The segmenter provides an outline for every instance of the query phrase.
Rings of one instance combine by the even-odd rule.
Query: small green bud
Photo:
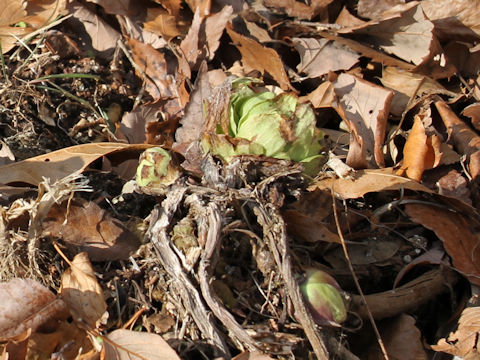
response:
[[[325,272],[317,269],[308,269],[306,273],[306,279],[300,288],[311,312],[312,316],[317,324],[322,325],[331,325],[338,326],[338,324],[346,320],[347,316],[347,313],[343,299],[340,293],[341,290],[338,284],[334,278]]]
[[[161,147],[154,147],[148,149],[142,153],[139,159],[139,164],[136,173],[136,182],[141,189],[148,193],[156,192],[160,193],[179,178],[181,174],[179,169],[174,162],[169,152]]]

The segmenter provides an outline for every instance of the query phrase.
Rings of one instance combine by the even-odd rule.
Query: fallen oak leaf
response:
[[[285,70],[281,59],[275,50],[265,47],[253,39],[244,36],[234,31],[229,24],[226,28],[228,34],[242,55],[242,61],[246,67],[260,71],[263,75],[267,71],[283,90],[294,90],[290,83],[288,76]]]
[[[76,255],[70,264],[71,266],[66,270],[62,276],[60,293],[68,308],[75,322],[81,327],[87,325],[88,330],[97,328],[105,316],[108,316],[107,307],[104,298],[103,291],[97,280],[92,266],[88,257],[87,253],[83,252]]]
[[[46,217],[42,222],[43,234],[47,234],[51,236],[62,238],[68,247],[76,252],[79,250],[86,252],[92,261],[109,261],[125,259],[140,246],[140,240],[117,219],[111,217],[108,213],[93,202],[89,202],[80,198],[76,198],[59,204],[54,204]]]
[[[439,340],[436,345],[432,345],[431,348],[436,351],[440,351],[468,359],[478,359],[480,356],[478,334],[480,331],[480,307],[470,307],[464,309],[458,321],[458,327],[456,331],[451,333],[445,338]]]

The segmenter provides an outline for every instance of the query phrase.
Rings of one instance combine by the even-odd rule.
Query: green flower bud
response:
[[[148,149],[142,153],[139,159],[139,164],[136,171],[136,181],[139,187],[145,192],[149,193],[156,192],[160,193],[179,178],[181,174],[179,169],[174,162],[169,152],[161,147],[154,147]]]
[[[347,313],[343,299],[340,293],[341,289],[335,279],[325,272],[317,269],[308,269],[306,273],[306,280],[300,287],[302,293],[307,303],[315,322],[320,325],[332,325],[336,326],[347,319]]]

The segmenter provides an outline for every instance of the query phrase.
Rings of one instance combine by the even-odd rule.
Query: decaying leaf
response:
[[[234,31],[231,26],[227,26],[227,33],[235,44],[242,55],[242,61],[246,68],[258,70],[262,73],[268,72],[279,85],[284,90],[292,89],[290,82],[281,60],[277,52],[272,49],[263,46],[253,39],[244,36]]]
[[[356,53],[348,48],[336,42],[325,39],[307,38],[293,38],[292,40],[300,56],[300,62],[297,66],[297,72],[306,74],[312,78],[319,77],[331,71],[347,70],[357,63],[360,56]]]
[[[86,252],[92,261],[109,261],[122,259],[126,259],[131,253],[137,249],[140,244],[139,239],[129,230],[123,225],[121,221],[112,217],[104,210],[94,203],[78,198],[71,201],[66,201],[60,204],[55,204],[50,210],[43,222],[42,226],[44,233],[58,238],[62,238],[68,248],[76,252],[79,250]]]
[[[384,157],[382,149],[386,129],[388,113],[393,96],[393,92],[351,75],[342,73],[334,84],[335,92],[339,99],[341,107],[345,114],[346,121],[353,124],[362,140],[361,145],[371,163],[375,164],[380,167],[384,167]]]
[[[37,185],[43,181],[43,177],[48,177],[52,183],[69,175],[79,174],[85,170],[91,163],[103,156],[111,155],[112,159],[121,152],[121,156],[120,162],[133,158],[137,158],[140,152],[152,146],[147,144],[137,144],[132,145],[120,143],[88,143],[65,148],[18,162],[6,165],[0,167],[0,183],[4,184],[15,183],[27,183],[33,185]]]
[[[70,268],[66,270],[62,276],[60,295],[65,302],[75,322],[81,327],[85,324],[91,329],[96,329],[104,319],[107,307],[104,298],[103,291],[97,280],[93,269],[89,259],[87,253],[83,252],[76,255]]]
[[[399,174],[403,174],[404,171],[408,177],[417,181],[421,180],[423,172],[426,170],[437,166],[440,162],[442,155],[440,148],[441,142],[437,135],[427,136],[420,116],[416,115],[412,129],[410,132],[403,150],[404,157],[402,166],[400,170]]]
[[[440,339],[437,344],[431,346],[433,350],[438,351],[446,352],[446,353],[473,360],[480,357],[478,334],[480,330],[480,307],[472,307],[464,309],[458,321],[458,327],[456,331],[449,334],[448,337]]]
[[[0,283],[0,302],[2,305],[0,308],[0,339],[7,340],[16,337],[28,330],[35,332],[37,328],[49,321],[61,318],[65,318],[65,313],[66,309],[64,301],[56,296],[44,286],[37,282],[31,279],[21,279],[17,278],[5,283]]]
[[[480,240],[480,234],[477,227],[471,220],[460,213],[449,211],[445,209],[421,204],[406,204],[406,213],[410,216],[412,220],[435,232],[438,238],[442,240],[446,251],[452,258],[454,267],[465,276],[467,277],[472,284],[480,285],[480,260],[478,244]]]
[[[105,358],[111,360],[139,360],[143,359],[156,360],[179,360],[180,358],[177,354],[160,335],[150,333],[117,329],[107,335],[108,341],[104,341],[105,349]]]

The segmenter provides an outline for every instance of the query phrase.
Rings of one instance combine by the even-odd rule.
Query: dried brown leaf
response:
[[[105,316],[107,307],[104,298],[102,289],[97,280],[93,269],[89,259],[87,253],[83,252],[76,255],[72,262],[72,266],[64,272],[62,276],[60,293],[68,308],[75,322],[81,327],[85,324],[91,329],[96,329],[104,316]]]
[[[449,334],[448,337],[440,339],[436,345],[432,345],[431,348],[436,351],[440,351],[468,359],[474,360],[480,358],[478,334],[480,331],[480,307],[472,307],[468,308],[465,308],[462,313],[458,322],[458,327],[456,331]]]
[[[0,308],[0,339],[4,340],[13,338],[21,334],[30,329],[33,332],[42,325],[48,321],[64,317],[66,308],[65,303],[44,286],[34,280],[17,278],[5,283],[0,283],[0,302],[2,305]]]
[[[292,38],[293,43],[300,56],[300,62],[297,66],[297,72],[306,74],[312,78],[319,77],[332,71],[347,70],[357,63],[360,56],[356,53],[348,48],[336,42],[325,39],[309,38]]]
[[[108,341],[104,341],[106,359],[113,360],[139,360],[143,359],[156,360],[179,360],[180,358],[177,354],[162,337],[156,334],[118,329],[107,335]]]
[[[359,0],[357,9],[358,15],[364,18],[371,19],[377,19],[381,18],[383,13],[386,11],[391,10],[391,8],[397,5],[404,4],[406,0]]]
[[[408,136],[403,152],[404,156],[402,166],[398,173],[403,175],[404,171],[408,177],[416,181],[420,181],[425,170],[438,166],[440,162],[442,155],[440,148],[441,144],[440,139],[435,135],[427,136],[425,130],[421,117],[417,114],[415,117],[414,124]]]
[[[480,238],[480,234],[469,219],[460,213],[451,211],[441,208],[419,204],[407,204],[405,211],[412,220],[435,232],[435,233],[443,242],[445,249],[452,259],[454,267],[466,277],[473,284],[480,285],[480,249],[479,244]]]
[[[207,55],[207,59],[212,60],[220,44],[220,39],[231,16],[233,12],[232,6],[224,6],[220,12],[211,15],[206,18],[205,23],[205,32]]]
[[[201,49],[199,49],[199,36],[200,28],[202,24],[203,20],[202,16],[200,14],[200,8],[197,8],[193,17],[192,22],[187,34],[180,44],[180,48],[182,52],[183,56],[188,62],[191,68],[195,65]]]
[[[73,16],[70,21],[76,32],[76,35],[82,38],[82,49],[88,51],[94,50],[100,52],[104,52],[104,56],[112,53],[117,44],[118,39],[121,37],[121,34],[95,13],[82,4],[76,1],[72,1],[68,6],[68,10]]]
[[[466,107],[462,112],[463,115],[469,117],[471,120],[472,124],[475,129],[480,131],[480,102],[478,102],[473,104]]]
[[[471,177],[475,179],[480,173],[480,165],[479,161],[480,149],[480,137],[466,124],[462,121],[446,103],[442,101],[437,101],[435,105],[446,127],[449,134],[452,138],[456,147],[460,153],[467,155],[469,159],[469,168]]]
[[[474,0],[425,0],[421,2],[423,10],[429,19],[434,21],[437,31],[439,31],[450,36],[463,36],[472,39],[474,34],[480,35],[480,5],[478,1]]]
[[[334,84],[335,92],[339,99],[340,104],[345,114],[346,121],[353,123],[357,131],[363,142],[361,145],[366,153],[367,159],[370,158],[370,162],[380,167],[384,167],[384,158],[382,149],[390,106],[393,96],[393,92],[382,87],[373,84],[348,74],[341,74]]]
[[[284,90],[292,89],[288,76],[285,70],[281,59],[276,51],[272,49],[263,46],[253,39],[244,36],[234,31],[231,27],[227,26],[227,32],[230,37],[242,55],[242,61],[246,67],[260,71],[263,75],[267,71],[279,85]]]
[[[402,314],[392,319],[379,328],[380,334],[388,353],[392,359],[415,360],[427,360],[428,357],[423,345],[421,332],[415,325],[415,319],[411,316],[406,314]],[[376,345],[374,349],[369,349],[368,354],[368,360],[380,360],[385,358],[379,348]]]
[[[295,17],[299,19],[310,20],[314,15],[314,9],[308,5],[304,3],[298,1],[292,0],[264,0],[263,2],[265,6],[276,9],[276,11],[284,13],[291,17]]]
[[[416,191],[431,192],[431,190],[415,181],[396,175],[393,168],[385,168],[381,169],[361,170],[356,172],[353,179],[335,179],[329,178],[316,181],[310,185],[309,190],[312,191],[316,189],[323,190],[328,190],[333,189],[334,193],[344,199],[348,199],[361,197],[367,193],[372,192],[377,192],[391,190],[409,189]]]
[[[164,10],[160,8],[153,7],[151,8],[147,8],[147,14],[145,22],[143,24],[143,28],[148,31],[153,33],[163,38],[168,41],[173,38],[182,34],[182,28],[181,28],[177,18],[177,15],[169,13]]]
[[[89,144],[83,144],[65,148],[50,153],[7,165],[0,166],[0,184],[16,183],[14,182],[36,185],[43,181],[42,177],[46,177],[50,178],[51,182],[61,179],[72,174],[79,174],[85,170],[92,162],[104,156],[109,155],[113,157],[123,152],[119,162],[134,158],[138,158],[138,154],[152,145],[140,144],[133,145],[117,143],[91,143]]]
[[[335,100],[336,99],[333,85],[330,81],[325,81],[318,86],[315,90],[300,98],[299,100],[302,102],[306,101],[310,101],[314,108],[319,108],[332,107]]]
[[[79,198],[72,201],[68,201],[53,206],[50,210],[42,225],[44,233],[55,237],[62,238],[70,249],[76,252],[79,250],[87,253],[92,261],[109,261],[125,259],[134,251],[139,247],[140,241],[134,234],[123,225],[121,221],[112,217],[104,210],[94,203]]]

